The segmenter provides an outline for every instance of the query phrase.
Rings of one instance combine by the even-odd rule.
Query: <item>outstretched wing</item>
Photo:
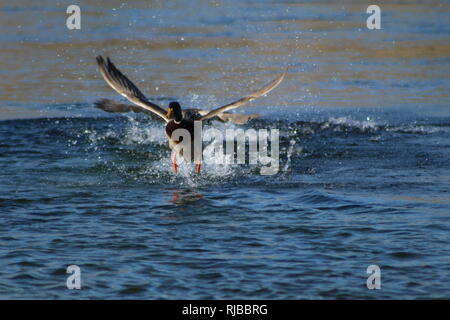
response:
[[[97,56],[96,59],[101,73],[106,82],[116,91],[120,94],[125,97],[131,102],[145,109],[154,113],[162,118],[167,122],[168,122],[166,115],[166,110],[155,104],[147,100],[144,94],[119,70],[115,66],[108,57],[106,62],[102,56]]]
[[[114,101],[109,99],[100,99],[94,103],[94,106],[107,112],[116,113],[126,113],[128,112],[143,113],[150,117],[154,120],[162,120],[162,118],[157,115],[153,112],[147,109],[137,105],[133,104],[127,104],[119,102]]]
[[[126,112],[144,113],[150,117],[154,120],[161,120],[161,118],[154,113],[148,110],[137,105],[132,105],[114,101],[109,99],[100,99],[94,103],[94,106],[107,112],[116,113],[128,113]],[[208,120],[217,120],[225,122],[229,121],[235,124],[244,124],[253,119],[261,117],[261,114],[250,114],[230,113],[224,112]],[[203,116],[210,112],[210,110],[190,109],[183,109],[183,117],[188,119],[197,120]]]
[[[239,107],[257,98],[266,94],[272,90],[280,84],[284,78],[287,72],[287,70],[270,83],[257,91],[240,99],[236,101],[226,105],[213,110],[201,117],[201,120],[205,120],[213,117],[218,115],[222,113]]]

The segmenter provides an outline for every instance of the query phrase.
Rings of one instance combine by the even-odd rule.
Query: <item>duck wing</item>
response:
[[[214,120],[224,122],[229,122],[240,125],[245,124],[249,121],[253,119],[261,117],[261,114],[240,114],[224,112],[216,115],[205,120]],[[190,120],[194,121],[199,120],[201,121],[203,116],[204,116],[210,112],[210,110],[194,109],[183,109],[183,117]]]
[[[101,73],[106,82],[117,92],[128,99],[131,102],[157,115],[162,118],[167,122],[169,121],[166,116],[166,110],[155,104],[147,100],[144,94],[138,89],[136,85],[131,81],[119,70],[116,67],[109,58],[105,61],[102,56],[97,56],[96,59]],[[112,111],[115,112],[122,112],[120,111]]]
[[[108,99],[100,99],[94,103],[94,106],[107,112],[116,113],[125,113],[129,112],[142,113],[146,114],[154,120],[163,120],[153,112],[146,109],[137,105],[126,104]]]
[[[153,119],[151,120],[161,120],[161,118],[154,113],[144,108],[137,105],[127,104],[115,101],[108,99],[100,99],[94,103],[94,106],[107,112],[116,113],[129,113],[127,112],[143,113],[147,115]],[[233,123],[242,125],[253,119],[261,117],[261,114],[245,114],[229,113],[225,112],[207,120],[216,120],[226,122],[228,121]],[[183,117],[194,121],[199,120],[202,116],[207,114],[210,110],[192,109],[182,109]]]
[[[205,115],[200,118],[200,120],[205,120],[216,116],[230,110],[240,107],[249,102],[268,93],[280,84],[284,78],[287,72],[287,68],[285,72],[284,72],[274,80],[265,86],[258,90],[236,101],[210,111]]]

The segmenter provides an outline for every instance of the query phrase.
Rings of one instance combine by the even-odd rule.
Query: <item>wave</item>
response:
[[[261,175],[262,163],[241,165],[213,163],[212,159],[214,155],[211,146],[215,141],[205,142],[204,155],[205,159],[200,177],[194,174],[195,168],[194,164],[180,162],[178,175],[172,174],[171,158],[163,123],[153,122],[146,118],[132,115],[125,117],[34,119],[0,121],[0,136],[4,137],[0,146],[14,156],[26,153],[27,157],[35,153],[35,159],[57,159],[57,155],[70,158],[62,169],[55,164],[51,169],[55,171],[61,170],[70,171],[73,165],[81,168],[89,175],[99,174],[105,179],[125,180],[130,182],[159,183],[165,182],[176,185],[194,186],[227,183],[236,184],[268,183],[268,179]],[[438,135],[450,132],[450,123],[430,123],[388,124],[368,118],[363,120],[350,117],[330,117],[320,120],[301,121],[258,119],[244,126],[216,122],[204,124],[204,132],[210,128],[214,128],[224,133],[230,129],[280,129],[278,181],[272,179],[271,183],[291,181],[295,178],[314,175],[317,170],[317,159],[341,161],[363,157],[367,150],[380,141],[384,143],[383,148],[387,148],[392,135],[408,138],[412,135],[417,136]],[[365,149],[358,148],[365,142]]]

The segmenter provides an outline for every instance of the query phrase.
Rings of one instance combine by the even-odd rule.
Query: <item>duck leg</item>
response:
[[[201,166],[202,161],[200,159],[197,164],[196,169],[197,174],[201,173],[200,172]]]
[[[178,167],[176,162],[176,158],[177,152],[174,150],[173,149],[171,158],[173,165],[173,169],[176,174],[177,172],[177,167]]]

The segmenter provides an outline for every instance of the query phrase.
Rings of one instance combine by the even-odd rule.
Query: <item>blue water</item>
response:
[[[391,125],[340,117],[319,121],[277,121],[277,126],[282,128],[280,172],[274,176],[261,176],[256,168],[249,166],[230,166],[225,170],[217,165],[205,166],[200,178],[190,173],[188,167],[177,176],[172,173],[164,137],[155,139],[154,131],[162,131],[158,126],[139,119],[110,118],[42,119],[4,121],[0,123],[1,206],[2,210],[1,239],[1,291],[4,298],[264,298],[442,298],[448,295],[449,222],[449,160],[450,118]],[[74,293],[65,288],[65,266],[76,264],[82,268],[83,290]],[[382,270],[382,290],[373,293],[365,287],[365,270],[369,264],[378,264]],[[260,121],[261,126],[274,124]]]
[[[210,3],[181,1],[148,3],[144,1],[80,4],[85,20],[79,33],[64,28],[66,4],[47,1],[34,7],[29,0],[0,7],[6,18],[2,19],[0,59],[5,62],[0,83],[0,299],[405,299],[450,298],[450,190],[449,23],[450,4],[442,1],[432,7],[417,3],[383,5],[383,30],[371,32],[365,29],[366,8],[355,1],[344,5],[309,2],[237,1]],[[275,175],[261,176],[259,165],[226,165],[204,164],[198,177],[191,166],[182,163],[179,174],[173,174],[163,125],[139,114],[111,115],[94,108],[93,101],[103,97],[124,101],[100,79],[94,60],[96,54],[110,55],[120,68],[154,101],[164,106],[176,98],[184,106],[212,107],[227,103],[268,81],[287,65],[291,66],[287,79],[276,89],[240,112],[260,112],[265,116],[246,125],[242,129],[280,129],[280,171]],[[66,267],[75,264],[81,268],[82,290],[68,290]],[[381,267],[381,290],[369,290],[366,285],[368,265]],[[223,130],[240,126],[213,122],[205,125]]]

